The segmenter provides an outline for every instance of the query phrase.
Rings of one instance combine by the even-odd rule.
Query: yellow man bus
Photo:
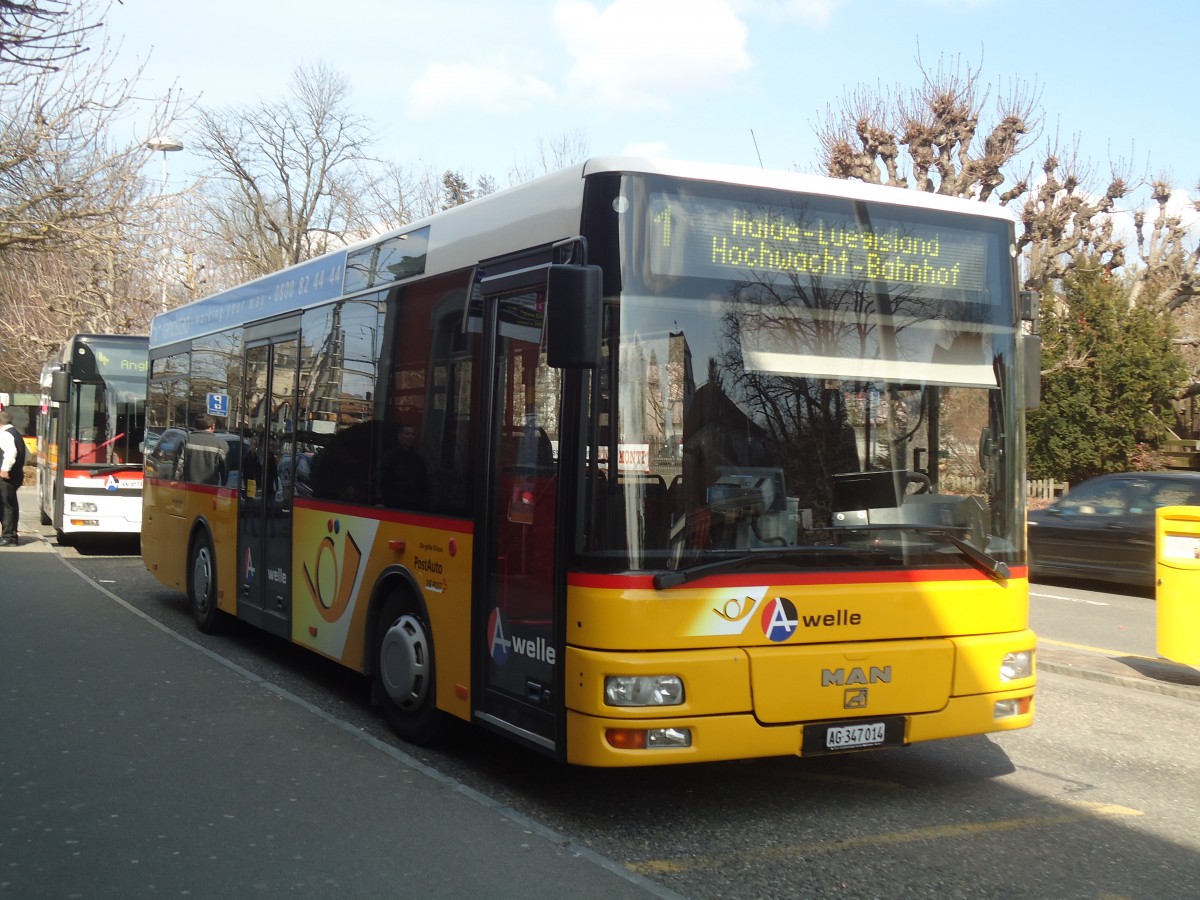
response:
[[[412,742],[432,742],[450,717],[496,731],[563,762],[595,766],[633,766],[862,750],[1025,727],[1032,722],[1035,678],[1024,541],[1023,419],[1032,350],[1031,307],[1016,290],[1014,220],[997,206],[787,173],[623,158],[598,158],[158,316],[151,327],[148,427],[161,436],[147,460],[142,554],[157,579],[186,593],[202,630],[234,615],[365,674],[395,731]],[[212,418],[215,431],[195,431],[196,416]]]

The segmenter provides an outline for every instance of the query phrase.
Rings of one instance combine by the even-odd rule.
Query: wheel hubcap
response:
[[[192,578],[194,601],[197,607],[202,611],[207,608],[209,602],[211,585],[211,567],[207,548],[201,548],[197,553],[194,560]]]
[[[404,615],[388,628],[383,638],[380,653],[380,672],[383,685],[389,697],[403,710],[410,711],[420,707],[428,694],[430,679],[430,665],[427,637],[419,620],[410,615]]]

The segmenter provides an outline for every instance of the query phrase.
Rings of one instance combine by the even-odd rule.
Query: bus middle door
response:
[[[244,434],[248,439],[240,477],[238,552],[239,617],[279,636],[290,637],[292,597],[292,479],[280,477],[282,459],[286,467],[295,448],[295,419],[299,340],[293,333],[254,340],[248,332],[245,357]]]

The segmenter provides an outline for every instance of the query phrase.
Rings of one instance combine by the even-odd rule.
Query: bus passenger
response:
[[[227,475],[226,459],[227,451],[227,444],[216,435],[216,420],[205,413],[196,418],[194,431],[188,436],[185,453],[186,480],[191,483],[224,486]]]
[[[409,422],[401,426],[396,446],[382,455],[379,473],[383,505],[401,509],[426,510],[428,501],[428,479],[426,463],[416,449],[417,435],[415,426]]]

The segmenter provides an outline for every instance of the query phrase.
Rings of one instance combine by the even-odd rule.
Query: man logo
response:
[[[868,692],[866,688],[847,689],[844,696],[844,709],[865,709],[868,704]]]
[[[881,667],[871,666],[867,672],[862,667],[855,667],[848,669],[823,669],[822,674],[822,687],[832,686],[861,685],[892,682],[892,666],[885,666]]]

